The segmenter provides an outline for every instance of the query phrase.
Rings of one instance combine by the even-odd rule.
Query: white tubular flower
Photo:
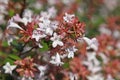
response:
[[[43,21],[39,23],[39,26],[44,33],[51,36],[53,33],[53,29],[55,29],[51,27],[51,22],[48,17],[42,16],[44,17],[42,17],[38,20]]]
[[[93,61],[94,62],[94,66],[95,64],[96,66],[100,64],[101,63],[97,60],[96,55],[96,53],[94,52],[87,52],[87,57],[88,61]]]
[[[56,66],[60,66],[65,63],[61,62],[61,59],[59,54],[58,53],[54,56],[52,56],[52,61],[51,59],[50,63],[56,65]]]
[[[7,29],[12,28],[17,28],[23,30],[23,28],[22,28],[17,24],[13,22],[11,21],[13,20],[9,20],[9,25],[8,23]]]
[[[45,76],[44,75],[47,69],[47,66],[38,66],[38,68],[40,72],[40,76],[39,77]]]
[[[13,74],[12,73],[12,72],[16,67],[16,65],[10,65],[10,63],[8,61],[3,67],[4,70],[5,68],[5,73]]]
[[[110,74],[108,76],[107,74],[107,79],[105,80],[116,80],[114,79],[113,78]]]
[[[100,66],[100,62],[98,61],[96,57],[96,53],[95,52],[89,53],[91,52],[87,53],[87,60],[82,62],[84,63],[83,64],[87,66],[89,71],[93,72],[91,73],[96,73],[102,70],[102,67]]]
[[[54,30],[56,30],[58,27],[59,22],[57,21],[52,21],[50,25],[50,27]]]
[[[60,35],[58,35],[55,33],[52,35],[54,36],[49,39],[52,41],[53,41],[52,46],[55,48],[57,45],[62,46],[64,45],[62,41],[60,39]]]
[[[88,39],[90,38],[84,37],[83,38],[88,45],[87,49],[91,49],[91,48],[95,50],[96,52],[98,49],[98,42],[96,38]]]
[[[38,43],[39,39],[46,37],[46,35],[42,33],[41,34],[39,30],[34,30],[32,36],[32,38],[36,38],[35,39]]]
[[[87,66],[89,71],[93,72],[91,73],[96,73],[102,70],[101,66],[97,65],[94,65],[93,62],[89,61],[83,61],[83,64]]]
[[[0,3],[8,4],[9,0],[0,0]]]
[[[55,7],[52,7],[48,9],[48,13],[52,19],[53,18],[56,16],[57,9],[56,11]]]
[[[29,22],[31,19],[33,14],[32,10],[28,9],[25,9],[24,14],[23,12],[23,17],[27,18]]]
[[[69,47],[66,51],[68,52],[68,58],[74,58],[74,52],[75,52],[79,49],[74,48],[76,47],[74,46],[70,48]]]
[[[69,75],[70,80],[78,80],[78,75],[76,74],[72,74],[74,73],[70,72]]]
[[[74,17],[76,16],[73,14],[71,14],[65,13],[65,16],[63,17],[64,21],[68,22],[72,22],[71,21],[73,18]]]
[[[87,79],[89,80],[104,80],[104,77],[100,74],[93,74],[95,75],[87,76]]]
[[[22,77],[22,79],[20,80],[34,80],[30,77],[26,78],[27,77]]]
[[[112,34],[111,30],[107,28],[107,24],[101,24],[99,28],[100,33],[103,34],[111,35]]]
[[[12,21],[19,22],[20,22],[24,24],[25,25],[29,24],[27,23],[30,22],[32,21],[32,18],[31,17],[27,18],[27,17],[20,18],[20,17],[17,13],[12,19],[14,20]]]
[[[45,32],[46,34],[51,35],[53,34],[53,29],[51,28],[47,28]]]

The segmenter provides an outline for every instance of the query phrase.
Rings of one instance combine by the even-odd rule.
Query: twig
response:
[[[22,8],[20,14],[21,19],[23,16],[24,11],[26,8],[27,3],[26,0],[23,0]]]
[[[30,53],[28,52],[31,52],[34,48],[38,48],[38,46],[35,46],[33,47],[27,51],[20,54],[22,55],[19,57],[24,58]]]

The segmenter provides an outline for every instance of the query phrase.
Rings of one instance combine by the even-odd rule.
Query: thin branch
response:
[[[22,8],[20,14],[21,19],[23,16],[24,11],[26,8],[27,4],[26,0],[23,0]]]
[[[35,48],[38,48],[38,46],[35,46],[33,47],[27,51],[22,53],[21,53],[20,57],[23,58],[25,58],[29,53],[30,52]]]

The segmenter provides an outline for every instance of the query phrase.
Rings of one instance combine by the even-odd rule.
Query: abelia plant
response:
[[[90,0],[92,1],[86,0],[3,0],[5,1],[0,0],[0,80],[119,80],[120,66],[120,20],[119,12],[120,6],[119,7],[120,0]]]

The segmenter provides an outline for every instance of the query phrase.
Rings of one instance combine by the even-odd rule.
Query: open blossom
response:
[[[41,77],[46,73],[47,67],[48,66],[38,66],[38,68],[40,72],[39,78],[40,77]]]
[[[104,77],[100,74],[93,74],[95,75],[87,76],[87,79],[89,80],[104,80]]]
[[[49,62],[56,65],[56,66],[60,66],[65,63],[61,62],[61,59],[59,54],[58,53],[54,56],[52,56],[52,60]]]
[[[7,61],[6,65],[3,66],[3,69],[5,69],[5,73],[13,74],[12,73],[12,72],[16,67],[16,65],[10,65],[9,61],[8,63]]]
[[[23,28],[21,28],[18,24],[13,21],[13,19],[9,20],[8,24],[7,29],[12,28],[17,28],[23,30]]]
[[[48,9],[48,14],[51,16],[49,17],[53,17],[52,18],[56,16],[57,9],[56,11],[55,7],[52,7]]]
[[[50,38],[51,41],[53,41],[52,46],[55,48],[57,45],[62,46],[64,45],[62,41],[60,39],[60,35],[57,35],[57,33],[55,33],[54,32],[53,37]]]
[[[74,58],[74,54],[77,50],[74,45],[73,47],[69,48],[66,50],[68,53],[68,58]]]
[[[28,22],[32,22],[32,21],[31,17],[27,18],[25,15],[23,18],[20,18],[20,17],[17,13],[14,17],[13,15],[13,19],[12,17],[13,21],[18,22],[20,22],[24,24],[25,25],[29,24],[28,23]]]
[[[39,27],[38,30],[34,30],[32,36],[33,39],[34,37],[37,42],[42,38],[46,37],[46,35],[39,30]]]
[[[90,73],[96,73],[102,70],[101,66],[99,65],[94,65],[92,61],[83,61],[83,64],[88,67],[88,70],[92,72]]]
[[[116,80],[109,74],[108,73],[107,78],[106,80]]]
[[[23,76],[21,80],[34,80],[30,77],[28,77],[28,78],[24,76],[24,78]]]
[[[76,15],[72,14],[65,13],[65,16],[63,17],[64,21],[68,22],[68,23],[72,21],[75,16]]]
[[[92,52],[87,52],[87,60],[82,62],[84,63],[83,64],[87,66],[89,71],[92,71],[90,72],[95,73],[101,71],[102,67],[101,69],[100,63],[97,59],[96,57],[96,53],[94,52],[90,53]]]
[[[93,61],[94,65],[99,65],[101,63],[97,60],[96,53],[97,52],[87,52],[87,60],[89,61]]]
[[[78,78],[77,74],[75,74],[71,72],[69,74],[70,80],[78,80]]]
[[[53,34],[53,30],[54,30],[51,26],[51,22],[48,17],[44,16],[40,18],[41,23],[40,21],[39,26],[41,30],[42,31],[46,34],[48,35],[52,35]]]
[[[83,38],[87,44],[88,45],[87,49],[92,49],[96,51],[98,50],[98,42],[96,38],[88,39],[90,38],[84,37]]]

